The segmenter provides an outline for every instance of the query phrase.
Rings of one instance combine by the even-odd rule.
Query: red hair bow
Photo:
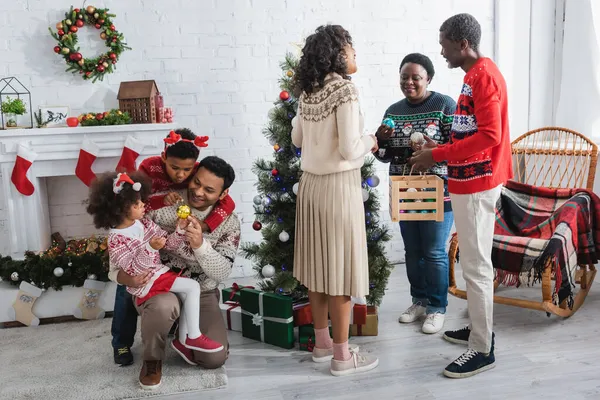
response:
[[[184,139],[178,134],[174,131],[171,131],[168,137],[164,139],[166,147],[169,147],[176,144],[181,141],[186,142],[192,143],[199,148],[208,146],[207,142],[209,138],[208,136],[197,136],[193,141],[188,139]]]
[[[139,182],[135,182],[125,173],[119,173],[113,182],[113,191],[115,194],[119,194],[122,190],[125,183],[127,183],[131,184],[134,191],[140,191],[141,187],[141,183]]]

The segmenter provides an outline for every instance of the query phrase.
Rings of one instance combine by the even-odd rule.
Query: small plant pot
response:
[[[17,120],[17,115],[15,114],[4,114],[4,128],[6,129],[13,128],[17,128],[18,125]]]

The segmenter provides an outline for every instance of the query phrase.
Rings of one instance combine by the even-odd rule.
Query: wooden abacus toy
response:
[[[444,221],[444,184],[443,179],[435,175],[409,175],[402,176],[390,176],[389,197],[390,195],[390,214],[392,222],[405,221],[433,220],[439,222]]]

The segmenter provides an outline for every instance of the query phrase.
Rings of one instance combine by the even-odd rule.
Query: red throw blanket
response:
[[[510,181],[503,190],[497,206],[492,258],[497,278],[502,284],[518,286],[522,283],[532,284],[540,280],[547,259],[553,259],[555,282],[554,302],[558,304],[567,299],[570,308],[572,304],[575,271],[578,264],[591,265],[598,263],[600,252],[600,198],[590,191],[583,189],[552,189],[527,185]]]

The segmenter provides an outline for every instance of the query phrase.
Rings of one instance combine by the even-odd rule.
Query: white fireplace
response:
[[[22,129],[0,131],[0,169],[2,177],[1,188],[2,204],[4,204],[6,218],[5,225],[8,254],[14,258],[22,258],[25,251],[41,251],[49,247],[51,231],[48,197],[49,189],[56,192],[57,188],[47,186],[60,183],[59,179],[45,179],[51,177],[74,176],[82,140],[86,137],[100,146],[100,152],[92,168],[97,173],[114,170],[122,151],[126,138],[130,135],[146,144],[137,162],[151,155],[158,155],[162,150],[162,140],[170,130],[175,127],[171,124],[139,124],[132,125],[66,128]],[[36,188],[32,196],[25,196],[19,193],[11,181],[11,176],[16,157],[17,147],[20,143],[38,154],[27,176]]]

